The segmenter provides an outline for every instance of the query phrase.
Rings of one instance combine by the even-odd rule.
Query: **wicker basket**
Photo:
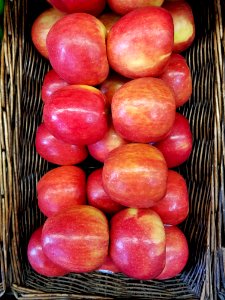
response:
[[[224,283],[222,270],[217,258],[219,252],[220,263],[222,259],[222,243],[220,225],[222,224],[221,211],[225,204],[218,196],[223,177],[222,144],[221,146],[223,125],[221,121],[224,114],[222,107],[222,76],[223,72],[222,47],[222,25],[220,0],[199,0],[190,2],[194,11],[197,31],[195,43],[185,54],[192,72],[194,91],[189,103],[182,108],[182,112],[190,119],[194,140],[194,147],[192,155],[186,164],[179,170],[185,177],[188,183],[190,198],[190,213],[188,219],[182,224],[182,228],[187,236],[189,242],[191,255],[187,266],[180,276],[166,281],[139,281],[128,278],[120,274],[116,275],[106,275],[95,273],[78,275],[74,274],[67,276],[51,279],[39,275],[32,270],[27,260],[26,253],[27,243],[31,234],[44,220],[37,206],[35,186],[38,179],[51,167],[37,155],[34,145],[35,131],[42,118],[42,102],[40,96],[40,92],[44,74],[49,68],[49,64],[35,51],[30,38],[30,30],[33,20],[45,7],[45,1],[37,0],[7,0],[5,10],[5,31],[1,59],[1,119],[3,123],[1,135],[2,139],[1,157],[4,177],[3,184],[2,208],[3,216],[3,250],[9,249],[10,269],[8,273],[12,290],[18,299],[101,299],[124,298],[155,299],[217,299],[218,284],[220,297]],[[4,257],[4,268],[6,269],[7,254],[4,250]],[[9,244],[7,238],[9,231],[10,235]],[[219,277],[218,265],[221,272]]]

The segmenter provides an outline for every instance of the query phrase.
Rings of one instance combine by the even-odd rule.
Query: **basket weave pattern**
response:
[[[36,154],[34,143],[36,128],[41,122],[43,105],[40,95],[43,78],[50,65],[37,53],[32,44],[29,30],[34,19],[44,8],[44,1],[36,0],[7,0],[5,10],[5,31],[1,56],[1,131],[1,206],[0,223],[3,229],[0,239],[0,255],[2,274],[9,274],[10,284],[17,298],[24,299],[110,299],[114,298],[169,299],[216,299],[218,290],[221,296],[225,285],[224,274],[222,269],[224,240],[222,240],[221,228],[224,223],[222,212],[225,206],[223,191],[223,178],[224,122],[222,122],[224,115],[223,100],[221,96],[224,92],[223,51],[222,45],[223,31],[220,1],[202,0],[191,2],[196,20],[196,39],[192,47],[185,54],[193,76],[193,94],[189,102],[180,110],[190,121],[194,139],[194,147],[190,159],[179,170],[187,180],[190,199],[190,214],[182,227],[188,239],[190,248],[190,258],[187,266],[180,276],[166,281],[137,281],[121,275],[106,275],[95,273],[67,276],[51,279],[39,275],[32,270],[27,260],[26,253],[27,243],[31,234],[44,220],[37,206],[36,191],[36,184],[39,179],[51,166]],[[2,282],[0,293],[4,289],[5,280],[3,275]],[[10,269],[6,263],[10,261]]]

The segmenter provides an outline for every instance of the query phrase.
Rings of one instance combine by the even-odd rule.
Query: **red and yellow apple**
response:
[[[146,144],[131,143],[129,144],[123,145],[116,149],[110,152],[104,163],[102,177],[104,189],[111,199],[125,206],[139,208],[147,208],[152,206],[164,196],[166,192],[166,187],[168,172],[166,162],[161,152],[153,146]]]
[[[124,15],[133,10],[138,8],[150,6],[160,6],[163,4],[164,0],[108,0],[108,3],[111,9],[115,12],[121,15]]]
[[[88,145],[88,150],[92,157],[99,161],[104,162],[107,157],[111,151],[117,148],[122,145],[129,143],[121,137],[115,130],[113,126],[113,124],[112,123],[104,137],[100,140],[93,144]]]
[[[83,161],[87,158],[88,154],[87,148],[85,146],[81,146],[68,144],[60,140],[55,138],[47,129],[43,122],[37,129],[35,142],[36,150],[40,156],[49,162],[54,164],[61,165],[72,165],[77,164]]]
[[[106,0],[93,0],[89,1],[79,0],[48,0],[50,4],[51,4],[58,9],[62,11],[70,14],[73,13],[81,12],[82,13],[86,13],[97,16],[98,15],[102,12],[105,6],[106,2]]]
[[[165,266],[166,250],[166,243],[164,226],[158,214],[150,209],[140,209],[128,208],[118,213],[111,219],[110,240],[110,255],[118,268],[125,274],[130,277],[141,280],[149,280],[155,278],[161,273]]]
[[[195,37],[195,23],[192,10],[190,6],[186,1],[182,0],[178,1],[167,1],[163,4],[163,8],[164,8],[172,15],[174,26],[174,46],[173,51],[176,52],[181,52],[187,49],[192,43]]]
[[[42,275],[50,277],[61,276],[65,275],[69,273],[69,271],[59,266],[51,261],[44,253],[42,247],[41,241],[42,229],[42,225],[41,227],[34,231],[30,238],[28,245],[27,252],[27,254],[29,262],[34,270],[38,273]]]
[[[162,272],[156,279],[163,280],[175,277],[176,276],[183,270],[187,262],[189,254],[189,252],[187,240],[185,236],[181,230],[178,227],[174,226],[165,226],[166,240],[166,262],[165,267]]]
[[[158,213],[162,220],[164,224],[175,225],[179,224],[184,221],[188,214],[189,210],[188,191],[186,183],[183,177],[178,173],[174,171],[170,170],[168,171],[167,190],[165,196],[152,207],[152,211],[153,210]]]
[[[63,17],[65,16],[65,13],[63,13],[53,8],[51,8],[45,11],[37,17],[32,26],[31,34],[32,40],[36,48],[41,55],[48,59],[49,57],[46,43],[46,39],[49,31],[54,24]]]
[[[78,145],[83,145],[92,144],[103,138],[108,129],[107,119],[105,109],[105,99],[102,93],[94,87],[81,85],[72,85],[63,88],[57,91],[52,95],[51,100],[45,104],[43,114],[45,124],[50,133],[59,139],[60,139],[66,143]]]
[[[102,178],[102,168],[94,171],[88,176],[87,183],[87,196],[89,205],[90,205],[97,208],[105,213],[113,214],[123,209],[123,206],[112,200],[106,193],[103,187]]]
[[[166,138],[162,140],[155,144],[155,145],[162,153],[166,161],[169,168],[177,167],[186,161],[189,157],[191,153],[193,144],[192,137],[192,133],[190,127],[189,121],[182,114],[176,113],[175,121],[173,126]]]
[[[74,84],[97,85],[104,81],[107,77],[109,70],[108,60],[107,59],[105,38],[106,36],[106,30],[103,24],[98,19],[91,15],[83,13],[75,13],[66,16],[55,24],[48,33],[47,40],[47,46],[50,62],[53,68],[60,77],[70,84]]]
[[[104,214],[94,207],[82,205],[78,205],[66,211],[59,213],[48,218],[43,227],[42,234],[42,244],[43,250],[46,256],[61,267],[76,273],[90,272],[95,270],[103,264],[108,254],[109,233],[108,222]]]
[[[85,204],[86,200],[86,179],[85,172],[81,169],[77,167],[73,166],[63,166],[51,170],[46,173],[38,182],[37,187],[38,201],[38,205],[43,214],[49,217],[63,211],[73,207],[76,205],[80,205]]]
[[[109,63],[114,70],[124,76],[130,78],[135,78],[151,76],[159,76],[163,71],[173,50],[174,30],[173,21],[170,13],[159,7],[155,7],[151,6],[137,9],[127,14],[117,21],[108,33],[107,40],[107,50]]]
[[[61,78],[59,76],[53,69],[46,73],[43,83],[42,88],[41,94],[42,92],[42,99],[45,103],[46,102],[50,99],[52,94],[56,91],[66,86],[68,86],[68,83]]]
[[[160,77],[162,80],[168,84],[174,92],[176,104],[176,107],[179,107],[186,103],[190,97],[192,93],[192,79],[190,70],[188,66],[184,57],[178,54],[173,53],[175,54],[172,54],[164,71]]]
[[[170,87],[162,80],[157,78],[148,77],[146,78],[141,78],[130,81],[124,84],[113,96],[111,110],[112,108],[112,117],[115,130],[125,139],[130,141],[143,143],[154,142],[162,139],[172,128],[175,118],[176,107],[174,94]]]

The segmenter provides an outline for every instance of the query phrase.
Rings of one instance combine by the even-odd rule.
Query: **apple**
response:
[[[83,13],[75,13],[66,16],[55,24],[48,33],[47,40],[47,46],[50,62],[53,68],[60,77],[70,84],[98,85],[108,77],[109,68],[106,51],[106,44],[105,40],[106,34],[106,30],[103,24],[98,19],[91,15]]]
[[[130,80],[118,74],[114,73],[115,74],[111,74],[100,86],[100,90],[104,95],[106,99],[108,108],[111,108],[111,105],[112,99],[116,91],[123,85]]]
[[[102,273],[110,274],[119,273],[120,271],[119,269],[115,264],[110,256],[108,255],[105,260],[105,262],[96,270]]]
[[[41,227],[34,231],[30,238],[28,245],[27,252],[27,254],[29,262],[34,270],[38,273],[42,275],[50,277],[61,276],[68,274],[70,272],[52,262],[43,252],[41,241],[42,229],[42,225]]]
[[[113,214],[119,211],[124,208],[124,207],[116,202],[113,201],[106,193],[103,187],[102,178],[102,168],[101,168],[94,171],[88,176],[87,183],[87,196],[89,205],[90,205],[97,208],[105,213]]]
[[[190,70],[188,66],[184,57],[179,54],[177,54],[173,53],[170,58],[166,67],[160,78],[170,86],[174,92],[176,104],[176,107],[179,107],[186,103],[190,97],[192,93],[192,79]]]
[[[85,172],[81,169],[75,166],[63,166],[51,170],[46,173],[38,182],[37,187],[38,201],[38,205],[43,214],[49,217],[60,212],[75,206],[85,204],[86,200],[86,179]]]
[[[121,137],[115,130],[113,124],[111,124],[111,125],[104,137],[100,140],[93,144],[88,145],[88,150],[92,157],[101,162],[104,162],[110,152],[115,149],[122,145],[129,143]]]
[[[107,119],[105,111],[105,99],[102,93],[97,89],[93,87],[82,85],[72,85],[63,88],[57,91],[52,95],[51,100],[45,104],[43,114],[45,124],[47,128],[56,138],[60,139],[66,143],[80,145],[92,144],[102,139],[106,133],[108,129]]]
[[[85,146],[81,146],[68,144],[60,140],[55,138],[47,129],[43,122],[38,128],[36,134],[36,138],[35,142],[36,150],[40,156],[49,162],[54,164],[61,165],[72,165],[77,164],[83,161],[87,158],[88,154],[87,148]]]
[[[166,192],[166,187],[168,172],[166,162],[161,152],[153,146],[146,144],[131,143],[129,144],[123,145],[110,152],[104,163],[102,177],[104,189],[111,199],[127,207],[142,208],[147,208],[152,206],[164,196]]]
[[[162,272],[156,279],[163,280],[171,278],[177,276],[184,268],[188,260],[189,253],[188,244],[185,236],[181,230],[178,227],[174,226],[165,226],[166,240],[166,262],[165,267]]]
[[[46,102],[50,99],[52,94],[56,91],[66,86],[68,86],[68,83],[61,78],[59,76],[53,69],[49,71],[48,71],[45,76],[44,79],[41,92],[42,94],[42,98],[43,102]]]
[[[49,31],[54,24],[63,17],[65,16],[65,13],[63,13],[59,11],[54,8],[51,8],[45,11],[37,17],[32,26],[31,33],[31,37],[34,45],[38,51],[41,55],[48,59],[49,57],[47,48],[46,43],[46,39]]]
[[[172,17],[165,9],[158,7],[144,7],[132,11],[124,16],[118,21],[114,25],[109,32],[107,38],[107,50],[109,63],[114,70],[124,76],[130,78],[135,78],[151,76],[159,76],[163,71],[173,50],[173,43],[174,29]]]
[[[169,169],[170,168],[177,167],[186,161],[189,157],[191,153],[193,144],[189,121],[182,114],[176,113],[175,121],[173,126],[168,136],[164,139],[155,144],[155,145],[163,154],[167,163]]]
[[[108,0],[108,3],[111,9],[115,12],[119,14],[124,15],[133,10],[138,8],[150,6],[160,6],[163,4],[164,0]]]
[[[48,218],[43,227],[42,234],[42,245],[44,253],[54,262],[61,266],[61,267],[76,273],[90,272],[95,270],[101,266],[104,262],[108,253],[109,233],[108,222],[104,214],[94,207],[82,205],[78,205],[66,211],[61,212]]]
[[[124,84],[113,96],[111,110],[112,108],[112,117],[115,130],[125,139],[131,141],[144,143],[155,142],[162,139],[171,129],[174,123],[176,110],[174,93],[162,79],[148,77],[146,78],[141,78],[130,81]]]
[[[176,225],[184,221],[188,214],[189,210],[188,191],[186,183],[184,178],[178,173],[172,170],[169,170],[168,173],[167,188],[166,195],[152,207],[152,211],[153,210],[158,213],[162,220],[164,224]]]
[[[105,6],[106,2],[106,0],[93,0],[89,1],[79,0],[49,0],[49,4],[50,2],[53,6],[62,11],[70,14],[72,13],[81,12],[91,14],[96,16],[100,14],[103,10]]]
[[[113,25],[120,19],[120,15],[118,15],[112,12],[108,12],[103,14],[99,17],[98,18],[103,24],[105,26],[107,34],[108,34]]]
[[[174,46],[173,51],[176,52],[181,52],[187,49],[192,43],[195,37],[195,23],[192,10],[190,6],[186,1],[181,0],[179,1],[175,1],[171,2],[165,1],[164,5],[163,3],[163,8],[164,8],[172,15],[174,26]]]
[[[111,220],[110,241],[110,255],[118,268],[125,274],[130,277],[141,280],[149,280],[155,278],[161,273],[165,266],[166,250],[166,243],[164,226],[158,214],[150,209],[141,209],[129,208],[123,210],[115,215]]]

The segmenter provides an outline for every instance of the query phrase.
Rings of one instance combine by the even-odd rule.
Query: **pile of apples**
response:
[[[28,259],[34,270],[45,276],[60,276],[73,272],[78,273],[98,270],[112,273],[121,272],[130,277],[142,280],[171,278],[180,273],[187,263],[189,253],[187,239],[177,225],[184,221],[188,214],[189,207],[187,186],[183,177],[171,168],[179,166],[187,160],[192,150],[192,136],[188,120],[175,110],[187,102],[192,92],[192,83],[190,70],[183,56],[179,54],[190,46],[195,36],[195,24],[190,6],[183,0],[172,1],[154,0],[100,0],[85,1],[73,0],[47,0],[53,7],[42,13],[35,21],[32,28],[32,40],[38,51],[49,60],[52,68],[45,76],[42,89],[42,98],[44,102],[43,121],[36,132],[36,150],[45,160],[60,166],[46,173],[37,183],[38,204],[41,211],[47,218],[43,226],[33,233],[28,244]],[[94,170],[89,176],[77,164],[85,160],[89,155],[103,163],[102,168]]]

